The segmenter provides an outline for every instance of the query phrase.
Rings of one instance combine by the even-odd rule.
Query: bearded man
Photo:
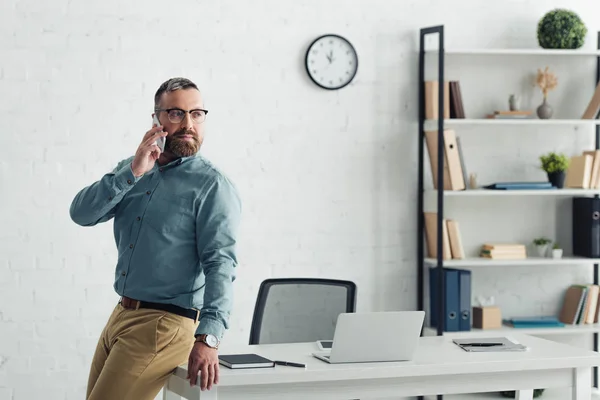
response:
[[[160,123],[145,133],[134,155],[118,163],[114,170],[77,193],[70,207],[70,217],[76,223],[87,228],[114,219],[114,234],[118,255],[115,273],[114,289],[120,297],[100,336],[93,358],[89,374],[86,399],[91,400],[121,399],[153,400],[176,367],[187,362],[191,386],[198,383],[202,390],[210,390],[219,379],[218,347],[228,324],[232,306],[233,284],[237,264],[236,249],[237,232],[241,214],[241,201],[236,188],[228,178],[199,153],[204,137],[204,123],[207,113],[198,86],[186,78],[172,78],[162,84],[155,93],[153,117]],[[158,144],[163,137],[164,151]]]

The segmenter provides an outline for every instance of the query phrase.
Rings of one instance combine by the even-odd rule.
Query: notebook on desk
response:
[[[219,363],[224,366],[231,369],[263,368],[267,368],[274,367],[274,361],[268,359],[263,357],[256,354],[251,353],[249,354],[241,354],[219,355]]]
[[[467,352],[512,352],[527,351],[529,348],[512,339],[504,337],[493,337],[485,338],[475,338],[453,339],[454,343]]]

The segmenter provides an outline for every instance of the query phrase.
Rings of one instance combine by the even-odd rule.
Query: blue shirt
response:
[[[131,168],[132,157],[121,161],[111,173],[107,173],[98,181],[82,189],[75,197],[70,207],[70,216],[75,223],[88,227],[114,219],[114,236],[118,253],[115,275],[114,289],[120,295],[138,300],[172,304],[200,310],[200,318],[196,334],[212,334],[221,339],[227,327],[232,306],[232,288],[237,264],[236,239],[241,212],[241,202],[237,190],[227,177],[200,155],[175,160],[163,166],[156,164],[151,171],[136,179]]]

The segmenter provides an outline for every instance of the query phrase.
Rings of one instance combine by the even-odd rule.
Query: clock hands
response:
[[[326,54],[326,56],[330,64],[332,63],[334,59],[333,58],[333,52],[331,49],[330,52],[327,56]]]

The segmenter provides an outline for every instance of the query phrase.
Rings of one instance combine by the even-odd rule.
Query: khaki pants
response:
[[[89,376],[86,400],[153,400],[159,392],[174,369],[181,364],[187,364],[190,352],[194,343],[194,334],[198,323],[189,318],[159,310],[145,309],[126,309],[119,303],[112,313],[100,337],[93,359]]]

